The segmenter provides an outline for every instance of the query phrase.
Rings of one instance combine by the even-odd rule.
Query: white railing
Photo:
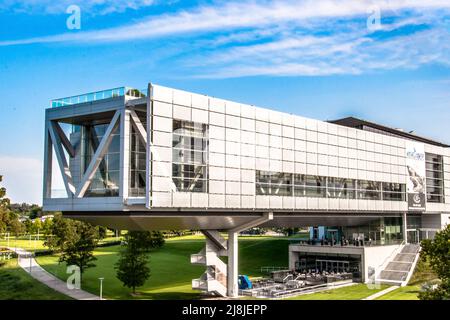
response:
[[[148,89],[139,90],[127,87],[119,87],[117,88],[109,89],[100,91],[83,94],[59,99],[55,99],[51,101],[51,108],[62,107],[82,103],[91,102],[106,99],[124,96],[136,97],[137,98],[146,97]]]
[[[193,279],[192,282],[192,288],[195,289],[206,290],[207,288],[207,280],[199,279]]]
[[[192,254],[191,257],[191,263],[194,264],[206,264],[206,256],[202,254]]]
[[[403,248],[405,245],[405,241],[403,240],[398,247],[391,252],[388,257],[386,257],[382,263],[377,267],[376,266],[375,272],[373,276],[374,281],[375,281],[380,278],[379,277],[381,273],[398,253],[400,253]]]

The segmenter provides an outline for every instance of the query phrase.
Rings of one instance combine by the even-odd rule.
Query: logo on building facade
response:
[[[426,179],[425,174],[426,170],[425,165],[425,158],[424,145],[413,141],[408,141],[406,145],[406,158],[407,182],[408,206],[409,210],[424,211],[426,203],[425,199],[426,191]]]

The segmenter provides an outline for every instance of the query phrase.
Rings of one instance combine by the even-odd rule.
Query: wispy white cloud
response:
[[[62,34],[25,39],[0,41],[0,46],[23,45],[37,43],[96,43],[151,39],[162,39],[182,36],[190,40],[184,42],[180,39],[180,47],[185,44],[188,54],[181,55],[176,62],[183,67],[181,71],[199,77],[232,77],[262,75],[314,75],[351,74],[397,68],[413,68],[430,63],[449,64],[450,48],[450,34],[444,20],[450,15],[450,0],[379,0],[316,0],[254,1],[250,0],[237,2],[218,2],[172,13],[147,17],[138,22],[114,28],[83,32]],[[381,9],[382,25],[377,31],[367,28],[366,21],[375,8]],[[108,0],[97,0],[104,4]]]
[[[88,14],[93,15],[102,15],[119,12],[123,12],[130,9],[132,10],[136,10],[140,8],[154,5],[158,0],[86,0],[82,1],[66,0],[60,0],[56,1],[52,0],[29,0],[25,1],[15,0],[3,0],[0,4],[0,11],[6,11],[22,13],[28,13],[33,14],[37,13],[46,14],[64,14],[67,8],[71,5],[77,5]]]
[[[220,30],[231,30],[237,28],[270,26],[289,23],[296,25],[307,24],[310,19],[341,18],[346,18],[358,15],[367,15],[374,2],[370,0],[324,0],[318,1],[308,0],[298,1],[286,0],[288,1],[228,2],[216,6],[210,5],[200,6],[189,11],[182,11],[172,14],[164,14],[150,17],[134,24],[114,28],[76,33],[70,33],[27,39],[0,42],[0,45],[28,44],[46,42],[85,41],[119,41],[150,38],[178,34],[198,32],[208,32]],[[428,8],[450,8],[450,2],[445,0],[430,0],[426,1],[414,0],[396,0],[384,1],[377,2],[381,10],[421,9]],[[102,3],[108,0],[98,0]]]

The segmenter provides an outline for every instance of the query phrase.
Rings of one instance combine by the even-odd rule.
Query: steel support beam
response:
[[[62,142],[59,136],[56,132],[55,122],[49,121],[47,126],[55,151],[62,177],[68,197],[72,197],[75,192],[75,187],[73,183],[72,176],[68,165],[67,160],[62,147]]]
[[[75,157],[76,153],[75,154],[75,150],[64,132],[58,122],[53,121],[52,124],[61,141],[62,144],[71,158]]]
[[[121,112],[122,111],[118,110],[113,117],[97,149],[94,154],[90,163],[82,179],[75,195],[78,198],[82,198],[87,190],[95,173],[104,157],[112,140],[112,132],[116,129],[119,124],[119,120]]]
[[[144,143],[146,149],[147,147],[147,134],[146,130],[142,124],[138,116],[134,110],[131,109],[129,110],[132,121],[131,121],[133,126],[139,135],[139,136]]]

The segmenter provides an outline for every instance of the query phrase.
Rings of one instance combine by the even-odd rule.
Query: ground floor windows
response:
[[[375,181],[350,179],[312,175],[294,174],[279,172],[260,171],[256,170],[256,195],[263,195],[293,196],[302,197],[337,198],[348,199],[362,199],[375,200],[402,201],[406,201],[406,185],[404,184],[375,182]]]
[[[323,254],[299,252],[295,264],[295,271],[302,273],[335,273],[333,274],[342,273],[350,273],[354,281],[361,281],[362,277],[361,256],[357,255],[348,255],[342,254],[338,255],[328,254]]]

